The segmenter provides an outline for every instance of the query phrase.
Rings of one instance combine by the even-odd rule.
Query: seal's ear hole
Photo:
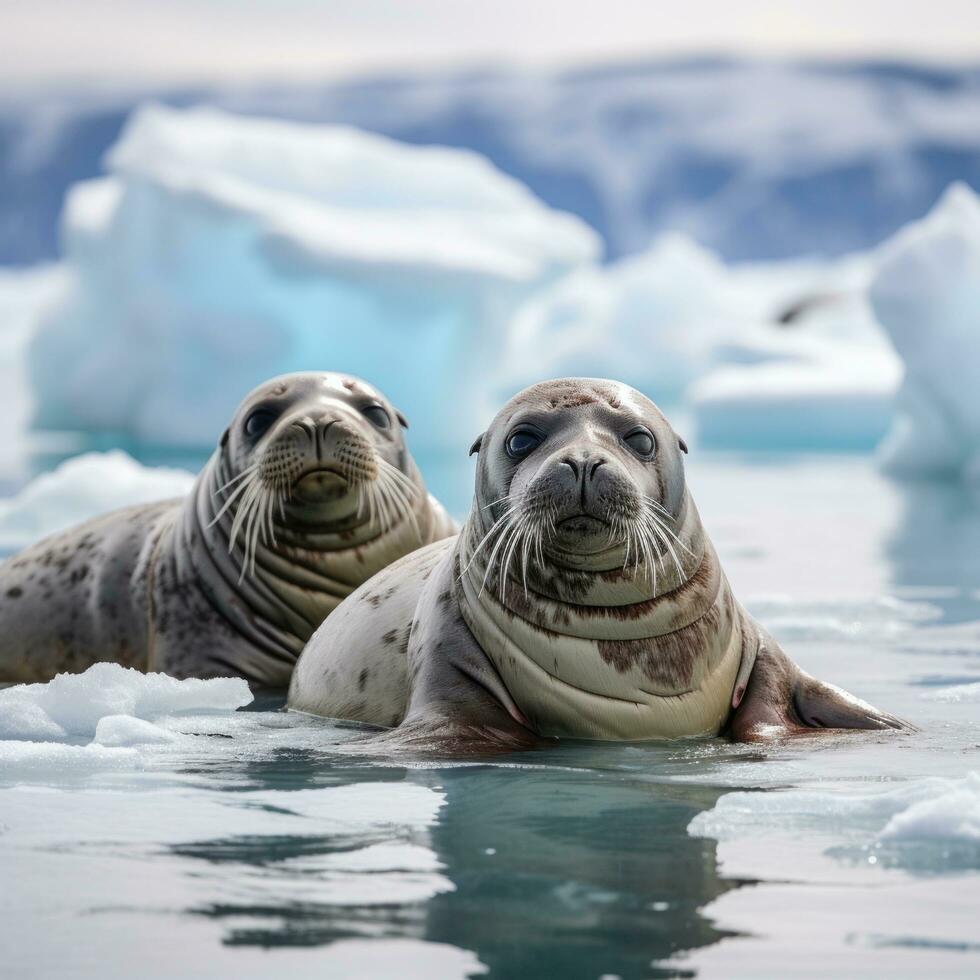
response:
[[[401,426],[405,429],[409,429],[409,424],[406,418],[401,412],[396,410],[396,416]]]
[[[221,437],[219,445],[223,448],[227,445],[229,437],[230,431],[227,427],[223,433]]]
[[[484,437],[485,433],[481,433],[475,440],[470,447],[468,455],[471,456],[479,452],[482,446],[482,441]]]
[[[686,454],[689,452],[688,447],[686,443],[682,437],[678,437],[678,445],[681,451]]]

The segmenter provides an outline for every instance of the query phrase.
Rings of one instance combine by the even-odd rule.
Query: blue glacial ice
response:
[[[137,112],[109,156],[110,177],[77,185],[67,199],[63,223],[66,269],[36,320],[28,357],[38,427],[97,434],[103,444],[209,449],[244,391],[276,372],[320,367],[362,374],[386,391],[411,420],[410,445],[418,453],[460,453],[508,394],[541,377],[571,374],[616,376],[642,389],[672,413],[694,418],[684,433],[708,448],[871,451],[889,432],[883,455],[890,468],[958,473],[974,465],[980,418],[971,383],[936,384],[949,360],[972,367],[971,317],[977,306],[978,208],[971,190],[959,186],[925,219],[877,250],[842,257],[731,265],[682,234],[661,235],[644,251],[600,266],[598,239],[578,218],[548,209],[522,186],[472,152],[410,146],[353,130],[237,117],[212,109],[176,110],[151,105]],[[899,416],[892,424],[905,361]]]
[[[528,296],[569,271],[598,258],[600,240],[580,219],[548,209],[525,188],[474,153],[456,150],[411,147],[347,128],[319,127],[237,117],[204,108],[185,112],[149,105],[136,113],[107,159],[111,177],[75,186],[66,200],[62,236],[71,281],[44,315],[29,352],[39,428],[107,433],[153,445],[210,447],[242,395],[261,380],[285,371],[320,367],[367,376],[411,417],[414,448],[438,449],[468,443],[482,421],[500,365],[499,329]]]
[[[980,215],[980,198],[964,184],[953,185],[927,217],[906,227],[882,248],[879,266],[869,292],[874,312],[906,365],[895,418],[880,451],[883,464],[893,472],[918,476],[963,477],[970,482],[980,480]]]

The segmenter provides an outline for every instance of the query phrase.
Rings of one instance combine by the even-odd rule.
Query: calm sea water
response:
[[[980,694],[968,686],[980,682],[980,509],[963,491],[932,486],[901,489],[880,477],[864,459],[824,457],[770,460],[694,456],[688,479],[736,592],[805,668],[921,725],[921,734],[824,736],[761,747],[702,741],[634,745],[576,743],[484,763],[419,765],[368,755],[357,748],[358,728],[286,713],[271,695],[244,711],[177,716],[166,723],[182,740],[117,752],[10,757],[0,771],[0,975],[7,977],[490,976],[506,978],[904,976],[980,976],[980,779]],[[470,471],[432,464],[429,483],[459,511],[465,509]]]

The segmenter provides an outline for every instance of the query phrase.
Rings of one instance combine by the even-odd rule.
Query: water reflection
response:
[[[980,619],[980,495],[960,484],[922,481],[898,484],[902,513],[893,532],[885,544],[885,553],[892,566],[892,578],[895,585],[913,595],[920,595],[941,609],[948,623]]]
[[[685,829],[695,814],[714,805],[720,791],[709,787],[654,781],[676,764],[670,750],[567,745],[549,752],[517,757],[510,763],[413,769],[334,753],[280,753],[274,758],[240,764],[234,786],[254,792],[385,782],[391,786],[389,812],[379,825],[352,831],[326,832],[334,820],[324,815],[322,833],[306,836],[283,834],[234,835],[172,846],[171,854],[200,867],[190,872],[202,879],[202,893],[214,896],[189,911],[220,923],[225,946],[321,946],[340,939],[378,937],[424,939],[472,951],[494,976],[675,976],[678,970],[654,965],[681,951],[713,943],[724,935],[700,914],[700,908],[741,882],[718,878],[714,840],[690,837]],[[430,826],[400,825],[399,786],[444,799]],[[402,849],[372,863],[363,856],[382,853],[393,844]],[[291,793],[278,794],[287,809]],[[700,768],[694,756],[686,764]]]
[[[429,902],[426,937],[474,950],[495,976],[639,976],[676,975],[676,971],[650,967],[678,951],[712,943],[722,936],[697,910],[738,883],[718,879],[714,841],[690,838],[685,829],[695,813],[713,805],[719,793],[709,788],[650,783],[623,772],[575,768],[575,748],[540,757],[540,769],[502,768],[459,769],[440,773],[448,801],[432,834],[432,842],[457,890]]]

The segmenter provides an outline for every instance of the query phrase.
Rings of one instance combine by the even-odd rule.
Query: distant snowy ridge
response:
[[[841,254],[871,247],[929,209],[949,182],[960,179],[980,188],[980,71],[977,67],[933,66],[892,61],[745,61],[704,57],[606,65],[555,73],[477,70],[369,77],[331,83],[158,92],[154,97],[173,106],[209,104],[233,111],[356,127],[414,144],[451,146],[479,152],[553,208],[578,214],[602,235],[613,258],[643,250],[659,233],[685,232],[730,261]],[[147,93],[72,91],[5,93],[0,112],[0,263],[27,263],[56,256],[56,225],[62,197],[71,184],[100,175],[104,152],[116,141],[126,118]]]

